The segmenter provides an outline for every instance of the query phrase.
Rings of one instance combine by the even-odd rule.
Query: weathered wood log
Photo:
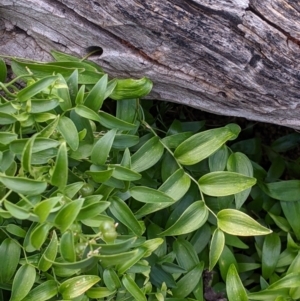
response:
[[[22,57],[44,61],[51,59],[49,52],[54,49],[83,56],[94,47],[100,47],[104,52],[92,58],[114,77],[138,77],[147,76],[153,80],[154,87],[150,97],[184,104],[218,114],[243,117],[254,120],[279,124],[300,129],[300,1],[294,0],[151,0],[0,0],[0,54]]]

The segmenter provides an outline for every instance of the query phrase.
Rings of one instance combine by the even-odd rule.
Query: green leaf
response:
[[[299,287],[300,285],[300,273],[298,272],[296,273],[291,273],[281,278],[277,281],[268,286],[267,290],[269,291],[273,290],[277,290],[285,288],[292,288]]]
[[[115,164],[109,164],[108,167],[113,169],[112,177],[118,179],[118,180],[129,181],[136,181],[142,178],[141,174],[138,173],[128,168]]]
[[[266,235],[272,233],[272,230],[266,228],[257,222],[246,214],[240,211],[233,209],[225,209],[218,212],[217,216],[218,222],[218,227],[223,231],[229,234],[243,236],[249,236]]]
[[[178,262],[179,266],[183,268],[188,271],[192,270],[198,263],[199,265],[199,259],[197,254],[193,246],[189,241],[181,239],[178,239],[174,241],[173,245],[173,249],[175,253],[177,262]]]
[[[134,280],[128,275],[124,275],[122,279],[122,282],[126,290],[133,296],[135,300],[143,301],[147,301],[147,299],[145,295],[142,291],[138,286]]]
[[[21,252],[21,248],[18,243],[16,243],[13,239],[9,238],[5,238],[7,239],[3,240],[0,246],[1,270],[0,268],[0,282],[3,283],[7,283],[11,279],[15,272],[19,263],[20,256]]]
[[[0,59],[0,82],[4,83],[7,77],[7,68],[5,63],[3,59],[1,57]]]
[[[1,144],[6,145],[10,144],[10,143],[18,138],[18,135],[14,133],[6,132],[0,132],[0,138]],[[1,119],[1,115],[0,117]]]
[[[52,265],[52,263],[48,261],[50,260],[52,261],[56,258],[58,247],[58,242],[57,235],[55,231],[54,232],[53,230],[51,239],[48,245],[42,255],[38,263],[38,269],[44,272],[46,272]]]
[[[300,141],[300,134],[296,132],[284,136],[277,139],[271,144],[271,147],[274,151],[279,152],[285,152],[298,146]]]
[[[3,125],[7,125],[15,123],[17,121],[16,117],[13,116],[7,113],[1,112],[0,113],[0,124]]]
[[[32,149],[32,153],[35,153],[52,148],[54,148],[58,146],[60,142],[52,139],[45,138],[41,138],[37,137],[34,142]],[[25,146],[29,139],[19,139],[10,143],[10,151],[16,154],[22,154],[23,150],[24,150]]]
[[[101,249],[101,254],[106,255],[115,254],[125,252],[132,248],[137,239],[136,237],[132,237],[128,239],[126,239],[125,241],[117,242],[113,243],[115,244],[95,244],[94,246]]]
[[[253,177],[253,168],[251,162],[246,155],[238,152],[230,155],[227,162],[227,170],[231,172],[236,172],[240,174],[242,174],[249,177]],[[237,209],[242,208],[241,207],[248,197],[251,191],[251,189],[250,188],[236,194],[235,195],[235,199],[236,207]]]
[[[178,146],[175,150],[174,154],[176,158],[181,164],[186,165],[192,165],[197,163],[210,156],[224,144],[227,140],[231,140],[236,138],[240,131],[240,127],[235,124],[229,124],[222,128],[214,129],[205,131],[194,135],[186,140]]]
[[[265,237],[262,250],[262,275],[265,279],[269,279],[273,272],[274,272],[278,262],[280,254],[281,248],[281,242],[279,237],[278,234],[273,232]]]
[[[18,92],[17,97],[20,102],[24,102],[28,100],[37,94],[48,88],[50,86],[54,84],[59,78],[58,76],[47,76],[49,77],[44,77],[33,84],[23,89]]]
[[[74,234],[71,230],[67,230],[61,237],[60,242],[60,253],[64,260],[67,261],[71,262],[75,262],[76,258],[75,248],[74,241]]]
[[[19,206],[6,200],[4,200],[4,204],[7,211],[14,217],[21,220],[25,220],[29,218],[30,214],[29,210]]]
[[[69,92],[69,88],[65,79],[61,74],[58,74],[58,79],[54,88],[52,91],[52,93],[56,94],[62,101],[59,103],[60,107],[63,111],[67,111],[72,108],[72,104]]]
[[[238,265],[233,252],[225,245],[221,255],[218,262],[219,268],[221,275],[222,278],[225,282],[228,273],[229,267],[233,264],[237,269]]]
[[[297,239],[299,240],[300,238],[300,218],[299,220],[300,212],[300,201],[288,202],[282,202],[284,201],[280,202],[284,215],[292,228]]]
[[[109,97],[112,99],[116,100],[131,99],[140,98],[146,95],[151,91],[153,83],[147,78],[145,77],[137,80],[133,79],[119,79],[117,80],[117,84],[115,88]]]
[[[199,282],[204,268],[204,263],[200,262],[177,282],[177,287],[173,289],[172,290],[172,295],[177,298],[184,298],[186,297],[195,289]]]
[[[44,243],[47,237],[52,226],[46,223],[44,223],[36,226],[32,232],[30,237],[32,246],[34,246],[38,251]]]
[[[26,195],[39,195],[43,193],[46,189],[47,187],[47,183],[42,181],[32,180],[27,178],[17,177],[11,177],[0,174],[0,182],[9,189],[15,192]]]
[[[213,271],[212,270],[218,261],[223,251],[225,243],[225,236],[223,232],[220,229],[216,228],[213,234],[210,245],[209,256],[209,271]]]
[[[220,147],[216,152],[209,156],[208,160],[209,164],[209,168],[211,172],[220,171],[224,171],[227,161],[229,155],[228,153],[228,149],[226,145],[224,145]]]
[[[63,116],[61,116],[58,123],[58,129],[59,131],[62,135],[67,143],[73,151],[76,151],[79,145],[79,139],[77,129],[74,123],[70,118]]]
[[[212,172],[205,175],[200,178],[198,182],[200,186],[201,191],[206,194],[212,196],[225,196],[235,194],[253,186],[256,182],[256,178],[249,177],[233,172],[219,171],[221,172]]]
[[[248,299],[246,291],[239,276],[235,266],[234,264],[231,264],[228,270],[228,272],[226,278],[226,288],[227,294],[229,301],[248,301]]]
[[[17,225],[13,224],[8,224],[6,227],[6,231],[18,237],[25,238],[26,234],[26,231],[24,229]]]
[[[117,134],[115,137],[112,148],[117,149],[125,150],[123,149],[129,148],[139,143],[139,137],[134,135],[121,134]]]
[[[148,169],[157,163],[160,159],[163,154],[164,150],[164,146],[160,143],[159,138],[155,136],[150,139],[133,154],[131,158],[132,165],[131,166],[132,170],[137,171],[135,172],[140,172]]]
[[[28,171],[31,175],[32,173],[31,161],[33,145],[35,140],[37,136],[37,134],[35,134],[29,139],[25,145],[22,155],[21,161],[22,163],[22,168],[26,171]]]
[[[55,225],[62,231],[60,232],[64,232],[72,225],[76,218],[79,213],[83,203],[84,199],[77,199],[65,205],[57,214],[54,221]]]
[[[165,203],[163,202],[171,203],[176,201],[174,200],[163,192],[158,190],[154,189],[144,186],[134,186],[136,187],[132,187],[129,191],[132,197],[137,200],[144,203]]]
[[[63,190],[66,186],[68,179],[68,159],[66,143],[64,141],[60,146],[58,151],[54,168],[52,173],[51,180],[51,184],[57,187],[61,190]]]
[[[137,126],[134,124],[129,123],[115,117],[105,112],[101,111],[99,113],[100,118],[99,120],[100,124],[107,128],[113,129],[112,128],[128,131],[136,129]]]
[[[186,234],[194,231],[201,227],[207,220],[208,216],[208,210],[204,202],[202,201],[196,201],[189,206],[176,221],[174,224],[164,231],[159,234],[159,235],[166,236],[170,236]]]
[[[73,262],[57,261],[51,261],[50,259],[46,258],[45,259],[52,264],[53,264],[54,267],[58,267],[63,268],[69,270],[87,269],[88,270],[94,266],[95,266],[98,260],[95,256],[90,256],[82,260]],[[84,249],[86,247],[85,243],[84,245]]]
[[[100,122],[101,118],[100,117],[96,112],[89,108],[83,105],[80,104],[75,107],[75,112],[80,116],[87,119],[92,120],[99,122]]]
[[[98,140],[92,149],[91,158],[92,163],[98,165],[104,165],[109,155],[113,142],[114,138],[116,134],[116,129],[111,129],[113,130],[108,131],[105,135]]]
[[[104,211],[109,207],[111,203],[109,202],[102,201],[95,203],[85,206],[82,207],[76,219],[79,220],[83,220],[95,217],[96,216],[97,216]]]
[[[31,113],[42,113],[50,111],[57,107],[59,104],[59,99],[55,98],[51,98],[53,99],[46,99],[48,100],[42,99],[32,99],[31,102]]]
[[[132,232],[138,236],[142,235],[143,231],[143,229],[141,225],[136,218],[129,207],[128,206],[123,200],[118,197],[113,197],[109,199],[111,203],[110,207],[109,208],[112,213],[118,220],[129,228]]]
[[[12,289],[10,301],[21,301],[30,291],[35,281],[36,275],[36,271],[34,267],[28,264],[25,264],[19,268],[13,280],[12,287]]]
[[[300,180],[286,180],[288,181],[283,181],[265,184],[261,187],[266,194],[273,198],[277,200],[291,202],[300,200]]]
[[[84,293],[95,284],[100,281],[100,277],[93,275],[81,275],[69,279],[63,282],[59,287],[59,293],[62,294],[63,298],[66,299],[72,299],[77,297],[83,294]]]
[[[30,291],[29,294],[21,301],[43,301],[51,299],[53,297],[58,294],[58,290],[56,281],[52,280],[48,280],[44,282],[43,282],[39,285]]]
[[[110,291],[114,291],[121,287],[121,282],[119,278],[114,269],[110,268],[109,269],[105,269],[103,273],[103,280],[105,285]]]
[[[36,205],[33,210],[35,214],[39,217],[39,222],[42,223],[46,220],[52,209],[53,208],[54,208],[56,204],[62,200],[62,197],[60,196],[58,197],[54,197],[44,200]]]
[[[115,294],[116,291],[112,291],[105,287],[92,287],[94,288],[90,288],[85,294],[90,298],[95,299],[102,299],[109,296],[113,294]]]
[[[187,139],[191,137],[194,134],[191,132],[182,132],[169,136],[167,136],[162,139],[162,143],[166,146],[171,149],[175,149],[176,148],[183,142]]]
[[[88,94],[85,100],[84,105],[92,110],[96,112],[101,108],[104,100],[105,93],[107,86],[108,77],[107,74],[104,74],[98,81],[94,86],[90,92]]]

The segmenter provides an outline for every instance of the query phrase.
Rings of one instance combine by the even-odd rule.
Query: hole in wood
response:
[[[90,46],[86,48],[86,50],[89,55],[89,57],[96,56],[101,56],[103,53],[103,48],[99,46]]]

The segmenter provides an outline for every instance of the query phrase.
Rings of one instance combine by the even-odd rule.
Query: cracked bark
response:
[[[46,61],[51,59],[49,52],[53,49],[84,56],[91,47],[101,47],[103,51],[102,55],[93,57],[111,76],[124,77],[138,77],[147,76],[154,81],[154,89],[149,97],[181,103],[218,114],[243,117],[254,120],[279,124],[300,129],[299,111],[300,61],[300,3],[294,0],[220,0],[216,1],[204,0],[80,0],[0,0],[0,54],[22,57]]]

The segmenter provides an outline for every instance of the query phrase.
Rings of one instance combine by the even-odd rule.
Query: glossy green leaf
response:
[[[14,133],[6,132],[0,132],[0,138],[1,144],[6,145],[10,144],[10,143],[18,138],[18,135]]]
[[[100,111],[99,114],[100,117],[99,122],[105,127],[111,129],[118,129],[128,131],[136,129],[137,126],[134,124],[129,123],[115,117],[114,116],[102,111]]]
[[[67,147],[65,142],[63,142],[60,146],[57,155],[56,160],[53,171],[51,177],[51,183],[52,185],[57,187],[61,190],[63,190],[66,186],[68,179],[68,162]]]
[[[80,104],[75,107],[75,112],[80,116],[87,119],[92,120],[99,122],[100,122],[101,118],[100,117],[96,112],[89,108],[83,105],[80,105]]]
[[[44,200],[36,205],[33,210],[35,214],[39,217],[39,222],[42,223],[46,220],[52,209],[53,208],[54,208],[56,204],[62,200],[62,197],[60,196],[58,197],[54,197]]]
[[[25,238],[26,234],[26,231],[24,229],[17,225],[13,224],[8,224],[6,227],[6,231],[9,233],[14,235],[18,237]]]
[[[169,136],[167,136],[162,139],[162,143],[166,146],[171,149],[175,149],[176,148],[187,139],[191,137],[194,134],[191,132],[181,132],[183,133],[179,133]]]
[[[104,74],[94,86],[87,96],[84,103],[85,106],[96,112],[101,108],[104,100],[105,93],[107,86],[108,77],[107,74]]]
[[[176,259],[180,267],[184,268],[185,270],[189,271],[194,268],[198,263],[199,265],[199,259],[197,254],[193,246],[189,241],[181,239],[177,239],[173,244],[173,248],[176,256]]]
[[[175,150],[174,154],[176,158],[181,164],[186,165],[192,165],[197,163],[210,156],[224,144],[227,140],[231,140],[236,138],[240,131],[240,127],[235,124],[229,124],[224,127],[216,129],[208,130],[194,135],[186,140],[178,146]]]
[[[91,157],[92,163],[97,165],[101,165],[105,164],[110,152],[114,138],[116,134],[116,131],[117,130],[113,129],[109,131],[102,137],[97,141],[92,150]]]
[[[115,294],[116,291],[112,291],[105,287],[92,287],[85,293],[89,298],[96,299],[102,299],[109,296],[113,294]]]
[[[248,158],[247,156],[242,153],[237,152],[230,155],[227,162],[227,170],[231,172],[236,172],[240,174],[242,174],[249,177],[253,177],[253,168],[251,162]],[[236,194],[235,195],[235,199],[236,207],[237,209],[242,208],[241,207],[248,197],[251,191],[251,189],[249,188],[245,190]]]
[[[16,218],[21,220],[25,220],[29,218],[30,214],[29,210],[19,206],[6,200],[4,202],[5,208],[12,216]]]
[[[222,279],[225,281],[228,273],[229,268],[232,264],[235,265],[236,269],[238,266],[237,261],[232,251],[225,245],[223,249],[222,253],[218,261],[218,264]]]
[[[281,296],[289,297],[289,289],[287,288],[283,288],[285,289],[273,290],[263,290],[258,292],[248,293],[248,298],[251,300],[256,300],[260,301],[265,300],[276,300],[276,297]]]
[[[159,187],[158,191],[161,191],[174,200],[177,201],[183,197],[188,190],[190,186],[191,181],[188,175],[184,171],[183,169],[179,169],[174,173]],[[151,204],[150,203],[146,204],[134,214],[139,218],[148,214],[162,209],[171,206],[175,202],[169,203],[164,203],[158,204],[159,203]]]
[[[7,113],[1,112],[0,113],[0,123],[1,125],[5,125],[14,124],[17,120],[17,118]]]
[[[275,270],[277,263],[279,259],[281,248],[281,242],[278,234],[273,232],[265,237],[262,250],[262,275],[265,279],[269,279],[271,275]]]
[[[212,172],[205,175],[200,178],[198,182],[200,186],[201,191],[206,194],[212,196],[225,196],[235,194],[251,187],[256,184],[256,179],[251,177],[244,176],[244,175],[233,172],[219,171],[221,172]]]
[[[107,255],[120,253],[128,251],[133,247],[137,239],[136,237],[131,237],[133,238],[130,238],[120,242],[116,242],[113,244],[94,244],[93,246],[97,247],[95,248],[100,248],[101,252],[100,253],[104,255]]]
[[[42,113],[53,110],[55,108],[59,105],[59,99],[55,98],[51,98],[53,99],[46,99],[48,100],[40,99],[32,99],[31,102],[31,113]]]
[[[209,164],[209,168],[211,172],[220,171],[224,171],[227,161],[229,155],[228,153],[228,149],[226,145],[224,145],[220,147],[216,152],[209,156],[208,160]]]
[[[25,145],[24,149],[22,153],[22,156],[21,160],[22,164],[22,168],[26,171],[30,172],[30,175],[32,169],[31,164],[32,150],[34,142],[37,136],[37,134],[35,134],[29,139]]]
[[[252,218],[248,215],[240,211],[233,209],[225,209],[218,212],[217,216],[218,222],[218,227],[223,231],[229,234],[241,236],[249,236],[266,235],[272,233],[272,230],[268,229],[257,222]]]
[[[118,276],[114,270],[115,269],[110,268],[109,269],[105,269],[103,273],[103,280],[105,285],[110,291],[114,291],[121,287],[121,282]]]
[[[226,288],[227,294],[229,301],[248,301],[248,297],[245,289],[239,276],[235,266],[234,264],[231,264],[228,270],[228,272],[226,278]]]
[[[189,206],[176,221],[174,224],[167,229],[158,235],[166,236],[170,236],[186,234],[194,231],[201,227],[207,220],[209,211],[203,201],[196,201]]]
[[[112,213],[120,222],[128,227],[132,232],[138,236],[142,235],[143,231],[143,229],[141,225],[136,218],[129,207],[128,206],[123,200],[118,197],[113,197],[109,199],[111,203],[110,207],[109,208]]]
[[[39,137],[42,137],[47,138],[51,136],[53,134],[57,127],[60,117],[58,116],[46,126],[39,132]],[[58,143],[59,145],[59,142],[54,140],[52,140]]]
[[[69,270],[88,269],[96,265],[96,264],[98,260],[95,256],[90,256],[86,258],[85,259],[73,262],[57,261],[52,261],[46,257],[45,259],[49,262],[55,267],[58,267]],[[84,251],[86,247],[86,244],[84,244]],[[59,257],[57,260],[60,259]]]
[[[47,187],[47,183],[43,181],[32,180],[27,178],[17,177],[11,177],[0,174],[0,182],[4,185],[9,189],[18,193],[26,195],[39,195],[43,193],[46,189]]]
[[[67,143],[73,151],[76,151],[79,145],[79,139],[77,129],[74,123],[70,118],[63,116],[61,116],[58,123],[58,129],[59,131],[62,135]]]
[[[59,293],[62,294],[63,298],[66,299],[72,299],[77,297],[81,295],[85,292],[95,284],[100,281],[100,277],[93,275],[81,275],[69,279],[63,282],[59,287]]]
[[[271,183],[264,184],[261,188],[263,189],[263,191],[271,197],[277,200],[284,201],[292,201],[290,202],[296,201],[300,201],[300,180],[286,180],[288,181],[283,181]]]
[[[285,288],[292,288],[299,287],[300,285],[300,273],[298,272],[294,273],[291,273],[281,278],[277,281],[271,284],[267,289],[268,291],[273,290],[277,290]]]
[[[37,137],[34,141],[32,149],[32,153],[35,153],[52,148],[54,148],[58,146],[60,142],[52,139],[45,138],[41,138]],[[29,139],[19,139],[10,143],[10,149],[13,153],[18,154],[22,154],[23,150],[24,150],[25,146]]]
[[[134,171],[139,172],[143,171],[148,169],[157,163],[160,159],[163,154],[164,150],[163,146],[160,142],[158,137],[152,137],[151,139],[147,141],[144,145],[139,148],[138,151],[133,154],[131,158],[132,166],[131,166]]]
[[[96,183],[102,183],[106,181],[111,178],[111,177],[113,173],[114,169],[108,169],[106,170],[102,170],[94,171],[96,170],[90,171],[86,171],[85,173],[90,176]]]
[[[153,83],[147,78],[145,77],[137,80],[133,79],[119,79],[118,78],[116,87],[110,95],[110,98],[116,100],[131,99],[140,98],[146,95],[151,91]]]
[[[125,150],[123,149],[129,148],[139,143],[139,137],[134,135],[121,134],[117,134],[115,137],[112,147],[115,149],[120,149]]]
[[[109,202],[102,201],[95,203],[85,206],[82,207],[77,217],[75,218],[78,220],[82,220],[91,218],[97,216],[104,211],[109,207],[111,203]]]
[[[108,166],[113,169],[112,177],[118,179],[118,180],[129,181],[136,181],[142,178],[141,174],[138,173],[128,168],[115,164],[109,164]]]
[[[122,279],[122,282],[126,290],[132,295],[135,300],[143,301],[147,301],[147,299],[145,295],[142,291],[138,286],[134,280],[128,275],[124,275]]]
[[[74,262],[76,260],[76,256],[74,242],[74,235],[73,231],[69,230],[61,235],[59,247],[60,253],[63,259],[70,262]]]
[[[70,98],[71,100],[72,106],[74,106],[76,97],[77,97],[78,93],[78,75],[79,77],[78,69],[75,69],[74,71],[67,80],[67,84],[69,89]]]
[[[7,75],[7,68],[5,63],[3,59],[1,57],[0,60],[0,82],[4,83],[6,79]]]
[[[38,269],[44,272],[46,272],[52,265],[52,263],[47,260],[49,260],[54,261],[56,257],[58,249],[58,242],[57,235],[55,231],[54,232],[53,230],[51,239],[48,245],[42,255],[38,263]]]
[[[220,229],[216,228],[213,234],[210,245],[209,256],[209,270],[211,271],[214,267],[218,261],[223,251],[225,243],[225,236],[223,232]]]
[[[76,218],[79,213],[83,203],[84,199],[77,199],[65,205],[57,214],[54,221],[55,225],[62,231],[60,232],[64,232],[72,225]]]
[[[38,250],[41,248],[45,241],[52,226],[46,223],[44,223],[36,226],[34,230],[32,232],[30,237],[32,246],[33,246]]]
[[[35,281],[36,276],[36,272],[35,268],[31,265],[29,264],[25,264],[19,268],[13,280],[12,287],[12,289],[10,301],[21,301],[30,291]]]
[[[158,190],[154,189],[144,186],[135,186],[130,189],[130,193],[133,198],[141,202],[146,203],[161,203],[165,202],[169,203],[176,202],[172,198],[163,192]]]
[[[18,92],[17,97],[20,102],[24,102],[28,100],[37,94],[48,88],[50,86],[54,84],[59,78],[58,76],[47,76],[49,77],[45,77],[37,81],[33,84],[23,89]]]
[[[0,268],[0,282],[3,283],[7,283],[13,276],[18,266],[21,252],[21,248],[17,242],[10,238],[5,238],[7,239],[3,240],[0,246],[1,270]]]
[[[186,297],[195,289],[199,282],[204,268],[204,263],[200,262],[191,270],[180,279],[177,283],[177,287],[173,289],[172,290],[172,295],[175,297],[180,298],[184,298]]]
[[[292,228],[297,239],[299,240],[300,238],[300,218],[299,220],[300,212],[300,201],[288,202],[282,202],[284,201],[280,202],[284,215],[286,218],[289,224]]]
[[[58,79],[56,82],[56,84],[52,90],[52,93],[56,94],[60,99],[61,100],[59,104],[61,109],[64,111],[66,111],[72,108],[72,104],[69,91],[69,88],[65,79],[61,74],[58,74]]]
[[[44,282],[43,282],[39,285],[30,291],[24,299],[21,300],[23,301],[43,301],[51,299],[53,297],[58,294],[58,289],[56,281],[52,280],[48,280]]]

